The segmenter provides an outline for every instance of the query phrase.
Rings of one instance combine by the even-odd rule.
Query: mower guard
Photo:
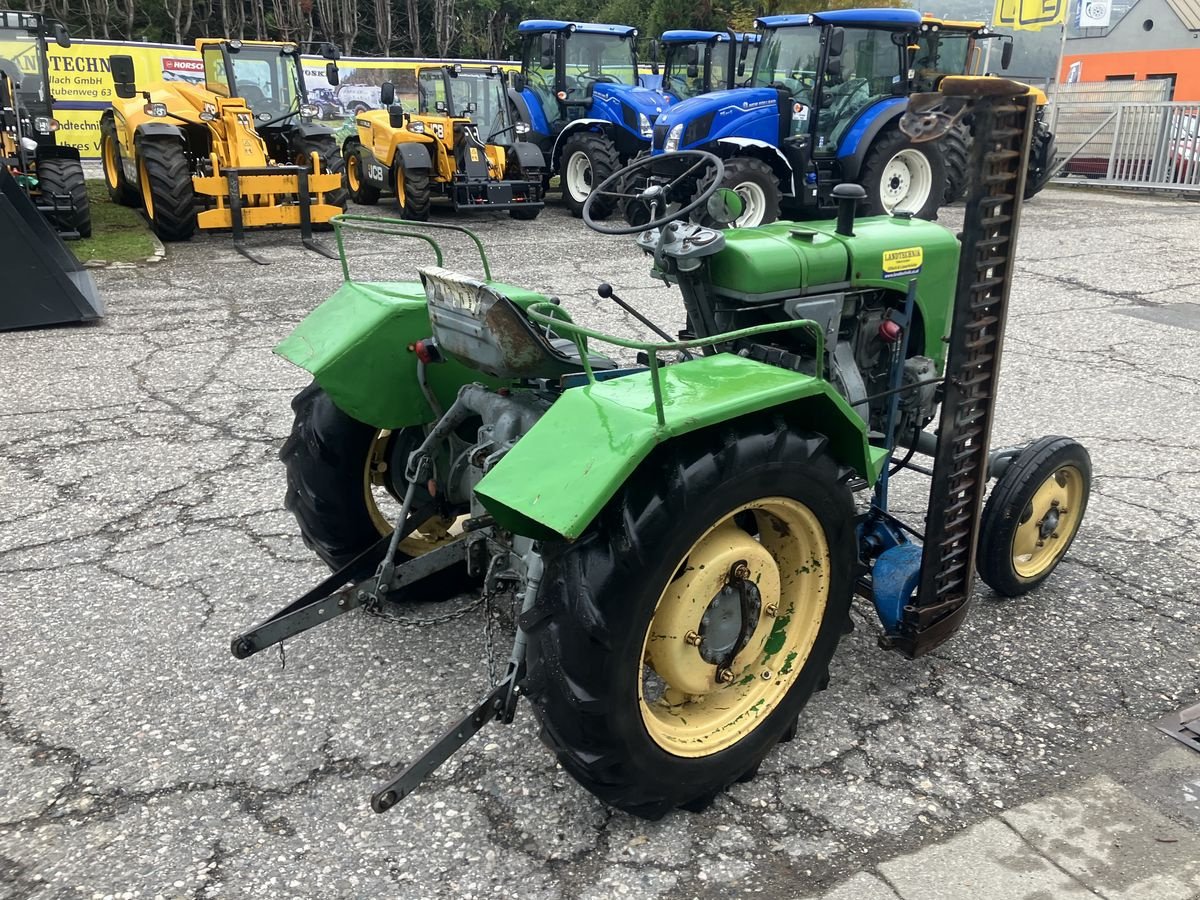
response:
[[[827,381],[723,352],[660,369],[664,424],[659,423],[650,372],[642,372],[568,389],[476,486],[476,494],[500,526],[532,537],[577,539],[630,475],[658,445],[678,436],[767,409],[808,422],[819,423],[837,460],[873,484],[886,451],[868,444],[865,424]]]
[[[95,320],[104,316],[104,307],[91,276],[75,258],[6,168],[0,166],[0,271],[4,271],[7,283],[4,299],[0,304],[0,331]]]

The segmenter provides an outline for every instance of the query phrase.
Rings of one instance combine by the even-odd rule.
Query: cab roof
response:
[[[622,36],[636,36],[638,30],[633,26],[614,24],[605,24],[581,22],[572,22],[557,20],[525,20],[518,25],[518,33],[537,33],[571,31],[586,33],[615,34]]]
[[[828,24],[832,25],[904,30],[918,27],[922,21],[922,16],[918,11],[910,9],[888,9],[860,9],[828,11],[809,15],[779,15],[759,17],[755,21],[758,26],[767,29]]]
[[[685,30],[670,30],[663,33],[660,38],[660,43],[687,43],[699,41],[708,41],[727,42],[729,38],[728,32]],[[736,33],[736,38],[739,43],[747,39],[752,43],[759,43],[760,37],[756,34]]]

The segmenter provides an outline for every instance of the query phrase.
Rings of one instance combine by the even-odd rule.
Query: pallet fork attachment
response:
[[[96,320],[104,316],[104,306],[91,275],[72,254],[29,197],[5,167],[0,166],[0,269],[6,281],[6,289],[0,302],[0,331]]]

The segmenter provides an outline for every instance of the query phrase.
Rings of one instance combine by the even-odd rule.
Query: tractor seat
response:
[[[438,267],[429,267],[419,270],[425,290],[433,334],[441,351],[469,367],[501,379],[555,378],[580,372],[583,367],[575,341],[549,335],[526,315],[520,306],[501,294],[490,284]],[[615,361],[597,354],[589,354],[589,362],[594,369],[616,369]]]

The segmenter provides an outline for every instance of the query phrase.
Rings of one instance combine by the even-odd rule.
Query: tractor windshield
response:
[[[609,33],[574,32],[567,38],[565,52],[565,73],[567,90],[574,96],[590,96],[592,86],[598,82],[613,82],[629,85],[638,85],[633,42],[628,36]]]
[[[943,30],[931,31],[921,33],[912,63],[914,72],[913,89],[920,92],[934,92],[943,75],[968,74],[971,63],[969,58],[972,47],[971,34]]]
[[[19,100],[25,105],[45,106],[48,102],[43,54],[38,39],[26,30],[18,28],[0,28],[0,69],[16,87]]]
[[[511,144],[515,139],[506,94],[501,76],[486,69],[444,68],[420,69],[418,81],[419,113],[426,115],[443,114],[448,116],[469,118],[477,126],[481,138],[487,143]]]
[[[786,87],[795,101],[809,107],[813,104],[821,50],[821,27],[808,27],[774,28],[766,33],[755,60],[752,84],[757,87],[780,86]]]
[[[241,97],[256,115],[268,114],[272,118],[298,110],[304,96],[300,75],[299,58],[292,47],[244,45],[238,51],[228,48],[226,53],[231,71],[227,71],[220,45],[207,45],[203,51],[206,85],[207,89],[219,95]]]
[[[681,100],[726,86],[728,54],[728,44],[702,41],[667,44],[664,60],[662,90]]]

